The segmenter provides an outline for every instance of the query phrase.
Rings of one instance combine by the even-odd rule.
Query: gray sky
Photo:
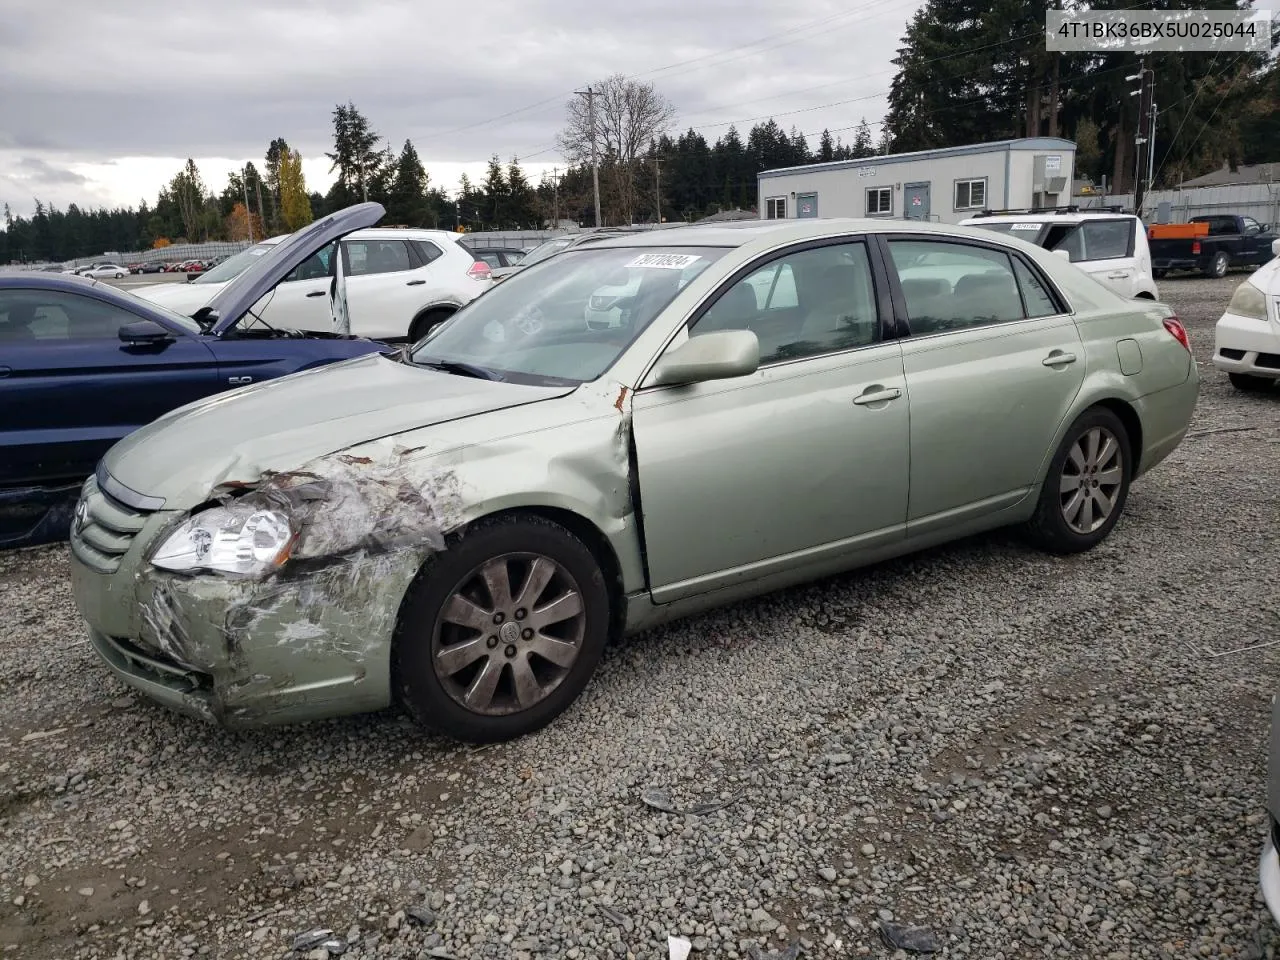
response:
[[[815,144],[820,131],[880,120],[894,71],[890,61],[918,0],[816,0],[800,5],[781,0],[598,2],[586,0],[489,0],[475,5],[422,0],[219,0],[215,3],[127,2],[0,0],[0,199],[20,214],[30,214],[36,197],[64,208],[70,201],[93,206],[150,202],[187,156],[195,157],[210,188],[222,190],[229,170],[262,157],[271,138],[282,136],[302,153],[309,188],[325,190],[331,181],[323,151],[330,149],[333,105],[351,99],[395,150],[411,138],[434,183],[452,190],[463,170],[474,176],[491,154],[520,157],[531,178],[562,161],[554,145],[570,91],[617,72],[653,83],[678,109],[675,133],[694,125],[712,143],[736,120],[743,136],[756,119],[773,115],[784,128],[797,127]]]

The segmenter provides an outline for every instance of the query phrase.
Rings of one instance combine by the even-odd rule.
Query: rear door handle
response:
[[[878,386],[869,388],[865,392],[854,398],[853,403],[857,405],[867,405],[886,402],[899,398],[901,394],[901,390],[897,388],[883,388]]]
[[[1114,272],[1108,275],[1108,279],[1124,279],[1130,277],[1130,272],[1126,271],[1119,272]]]
[[[328,294],[328,290],[318,290],[307,293],[305,296],[309,298],[325,296]]]
[[[1042,362],[1043,365],[1049,367],[1061,366],[1076,362],[1077,358],[1075,354],[1055,350],[1048,355]]]
[[[7,366],[0,366],[0,378],[8,377],[12,373],[12,369]]]
[[[417,279],[406,282],[406,286],[410,286],[423,285],[426,283],[425,279]]]

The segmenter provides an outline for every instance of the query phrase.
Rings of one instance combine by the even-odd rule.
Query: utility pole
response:
[[[1154,126],[1153,102],[1154,88],[1154,71],[1147,67],[1144,60],[1140,60],[1140,68],[1138,73],[1125,77],[1129,81],[1139,81],[1139,88],[1130,92],[1130,96],[1139,96],[1139,117],[1136,129],[1135,146],[1135,176],[1134,213],[1141,219],[1145,194],[1150,185],[1151,173],[1151,158],[1154,148],[1153,138]],[[1146,185],[1143,180],[1144,167],[1147,167]]]
[[[558,202],[558,167],[553,167],[553,175],[552,179],[553,191],[553,212],[552,229],[558,229],[560,220]]]
[[[1147,160],[1148,158],[1147,185],[1147,192],[1154,191],[1154,161],[1158,108],[1153,99],[1150,109],[1150,122],[1149,126]],[[1154,87],[1151,94],[1154,96]]]
[[[254,242],[254,237],[252,221],[252,213],[249,204],[249,200],[247,188],[248,165],[242,171],[242,185],[244,197],[244,203],[246,211],[246,222],[248,234],[248,239],[251,246]]]
[[[661,175],[660,169],[661,165],[664,161],[658,158],[654,158],[655,172],[656,212],[656,218],[655,222],[660,225],[663,221],[662,210]]]
[[[599,229],[601,225],[601,210],[598,169],[598,157],[594,99],[598,95],[590,85],[586,91],[575,91],[577,95],[586,96],[588,105],[588,120],[591,151],[595,220],[595,227]]]

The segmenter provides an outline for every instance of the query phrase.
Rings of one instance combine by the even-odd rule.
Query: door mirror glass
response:
[[[156,322],[149,320],[141,320],[123,325],[118,329],[118,338],[125,343],[135,345],[154,345],[173,342],[175,338],[169,330]]]
[[[653,382],[659,385],[685,384],[744,376],[756,371],[759,366],[759,342],[755,333],[747,330],[723,330],[692,337],[662,358],[654,370]]]

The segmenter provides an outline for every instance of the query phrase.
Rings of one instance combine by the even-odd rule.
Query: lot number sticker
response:
[[[682,270],[702,258],[698,255],[652,254],[646,254],[637,257],[627,265],[627,267],[650,268]]]
[[[1042,225],[1038,223],[1015,223],[1012,229],[1015,231],[1029,231],[1038,230]]]

